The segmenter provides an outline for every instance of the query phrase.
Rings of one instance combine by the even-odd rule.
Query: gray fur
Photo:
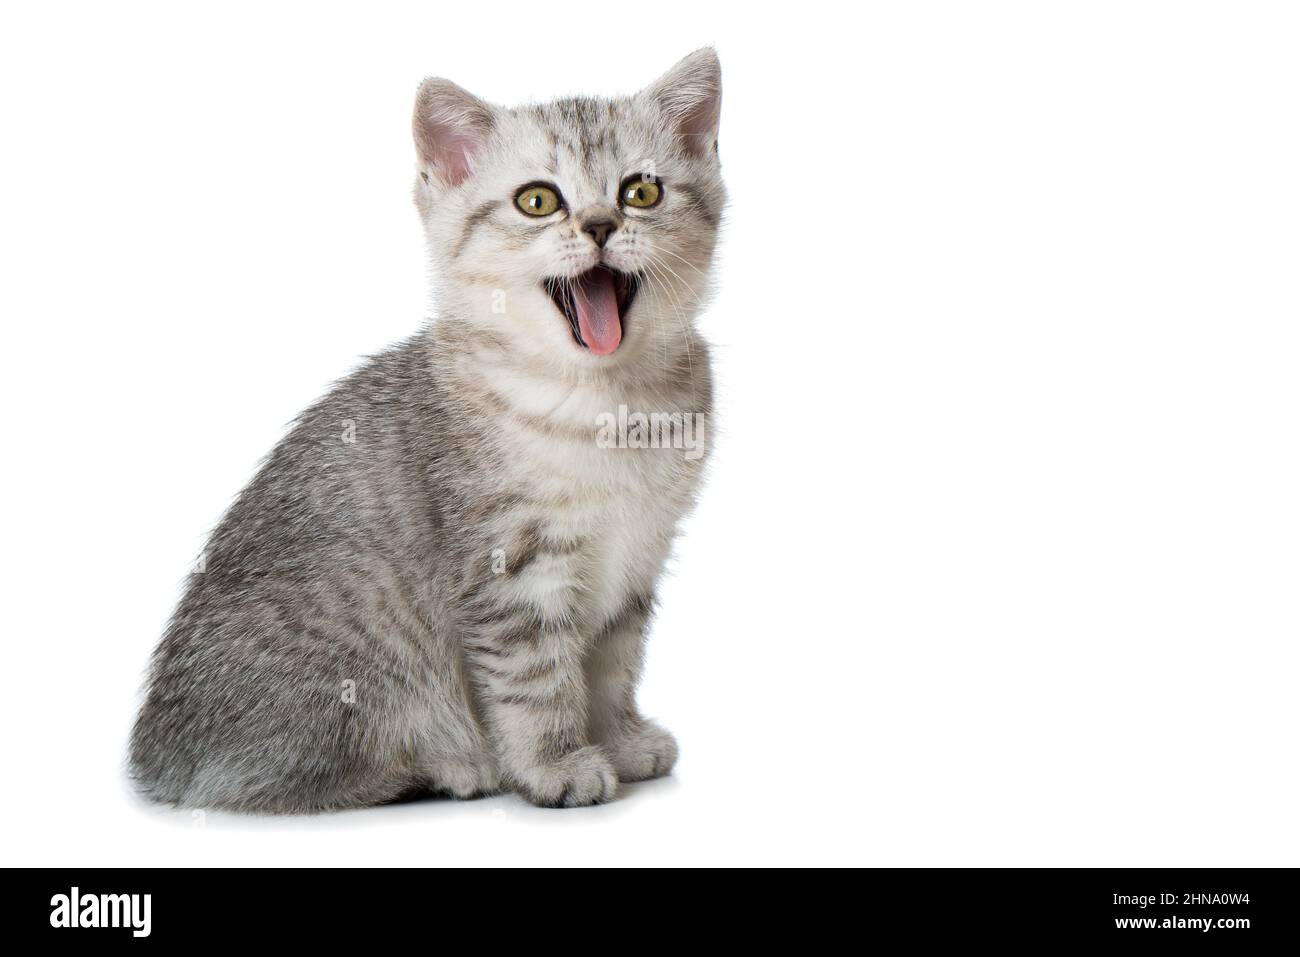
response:
[[[441,312],[426,330],[369,361],[300,417],[217,527],[155,654],[147,695],[131,739],[130,768],[143,794],[162,803],[260,812],[309,812],[370,805],[425,791],[468,797],[512,788],[539,805],[576,806],[609,800],[619,783],[667,774],[678,754],[673,737],[638,714],[634,696],[656,584],[680,519],[694,501],[704,459],[681,448],[607,448],[597,442],[599,415],[619,410],[707,414],[712,404],[707,350],[692,323],[705,299],[723,196],[716,151],[718,60],[708,49],[690,56],[649,89],[625,100],[572,99],[508,110],[485,104],[444,80],[425,81],[417,101],[417,201],[429,240]],[[539,281],[589,269],[594,246],[576,226],[595,213],[617,217],[606,255],[646,277],[615,354],[598,358],[579,347]],[[515,189],[534,179],[559,184],[569,209],[546,223],[531,221],[512,205]],[[663,181],[666,198],[653,210],[618,210],[617,184],[647,163]],[[472,172],[456,182],[457,162]]]

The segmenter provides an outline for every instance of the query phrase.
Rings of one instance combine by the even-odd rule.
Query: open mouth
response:
[[[568,320],[575,342],[597,355],[606,356],[616,351],[623,336],[625,318],[640,286],[639,276],[618,271],[602,265],[576,277],[545,279],[543,286],[560,312]]]

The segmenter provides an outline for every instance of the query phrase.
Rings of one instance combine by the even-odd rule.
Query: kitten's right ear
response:
[[[474,158],[485,144],[493,126],[493,111],[490,105],[448,80],[440,78],[427,78],[421,85],[417,94],[413,123],[413,133],[423,178],[427,183],[431,175],[437,177],[445,186],[458,186],[473,172]]]

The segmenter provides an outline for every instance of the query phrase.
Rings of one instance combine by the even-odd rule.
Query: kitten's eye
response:
[[[662,197],[662,188],[657,179],[636,176],[624,182],[622,189],[622,201],[625,205],[640,208],[648,208],[657,204]]]
[[[560,206],[560,199],[555,190],[547,186],[535,185],[521,190],[516,197],[516,204],[525,213],[532,216],[546,216],[555,212]]]

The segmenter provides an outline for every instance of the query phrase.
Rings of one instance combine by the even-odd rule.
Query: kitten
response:
[[[618,100],[570,99],[511,109],[489,105],[444,79],[423,82],[413,118],[419,168],[414,193],[432,254],[440,317],[419,335],[369,360],[302,415],[218,525],[153,658],[149,689],[131,739],[131,772],[145,796],[171,804],[262,812],[308,812],[373,805],[422,791],[470,797],[510,788],[538,805],[572,807],[611,800],[619,783],[667,775],[678,756],[674,737],[639,714],[634,698],[655,588],[680,520],[694,501],[704,461],[699,443],[672,434],[681,422],[703,427],[712,399],[707,349],[692,324],[704,301],[724,197],[716,148],[721,89],[717,56],[708,48],[690,55],[642,93]]]

